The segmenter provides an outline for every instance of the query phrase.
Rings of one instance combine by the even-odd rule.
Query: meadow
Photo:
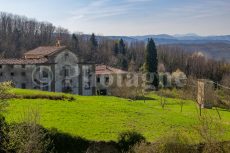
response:
[[[5,113],[6,120],[10,123],[17,122],[22,122],[25,118],[25,114],[28,114],[32,112],[37,112],[39,115],[39,124],[49,129],[55,128],[62,132],[65,132],[75,136],[79,136],[91,140],[102,141],[100,140],[108,141],[112,140],[116,141],[119,133],[126,131],[135,131],[144,135],[148,141],[153,141],[172,132],[178,131],[190,136],[196,142],[201,141],[198,137],[196,130],[195,130],[198,125],[199,121],[198,122],[199,111],[195,103],[189,100],[184,100],[185,103],[183,107],[183,111],[181,113],[180,100],[181,99],[167,98],[164,110],[161,105],[161,98],[154,93],[151,93],[147,96],[151,99],[146,101],[140,100],[135,101],[109,96],[84,96],[70,95],[66,94],[65,96],[74,96],[74,101],[64,100],[34,99],[28,99],[18,98],[9,100],[9,104]],[[230,140],[229,128],[230,120],[230,112],[221,108],[220,111],[222,128],[225,129],[224,140]],[[17,95],[65,95],[60,93],[54,93],[32,90],[12,89],[11,92]],[[203,113],[207,113],[211,116],[218,119],[218,115],[215,109],[211,110],[203,110]]]

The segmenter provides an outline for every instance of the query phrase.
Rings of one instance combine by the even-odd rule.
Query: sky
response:
[[[193,33],[204,36],[209,35],[226,35],[230,34],[230,0],[0,0],[0,12],[6,12],[25,16],[29,18],[37,19],[39,21],[45,21],[53,23],[56,26],[60,26],[66,28],[71,32],[82,32],[87,34],[94,33],[101,35],[137,36],[138,35],[163,34],[182,34]]]

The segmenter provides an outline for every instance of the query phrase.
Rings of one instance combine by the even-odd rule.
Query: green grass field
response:
[[[97,96],[73,96],[77,99],[74,101],[59,101],[43,99],[15,99],[9,100],[9,105],[5,114],[7,122],[18,122],[22,121],[24,115],[30,110],[38,111],[40,116],[39,123],[40,124],[47,128],[56,128],[63,132],[69,133],[76,136],[80,136],[90,140],[103,140],[108,141],[117,139],[119,133],[129,130],[134,130],[141,133],[146,137],[148,141],[153,141],[162,136],[176,130],[184,132],[198,141],[194,128],[198,122],[198,110],[194,102],[190,101],[186,101],[181,114],[180,110],[179,99],[167,99],[167,104],[163,110],[160,104],[160,97],[159,97],[153,93],[148,96],[154,99],[152,100],[147,100],[145,104],[143,100],[135,101],[113,97],[105,96],[107,97]],[[14,89],[10,92],[20,95],[46,94],[51,95],[56,95],[61,93],[53,93],[30,90]],[[223,128],[230,129],[229,125],[230,123],[230,112],[221,109],[220,112],[222,119]],[[207,110],[211,115],[218,117],[216,110]],[[230,140],[230,135],[227,131],[224,138]]]

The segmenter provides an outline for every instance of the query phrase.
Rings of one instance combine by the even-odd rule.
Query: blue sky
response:
[[[195,33],[201,35],[219,35],[230,34],[230,0],[0,0],[0,11],[12,13],[26,16],[30,18],[35,18],[40,21],[47,21],[52,23],[57,26],[61,26],[66,28],[73,32],[95,33],[102,35],[135,35],[158,34],[176,34]]]

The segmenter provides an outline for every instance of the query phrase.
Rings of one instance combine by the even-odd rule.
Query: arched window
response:
[[[70,66],[64,66],[63,69],[64,73],[64,77],[69,77],[70,75]]]

